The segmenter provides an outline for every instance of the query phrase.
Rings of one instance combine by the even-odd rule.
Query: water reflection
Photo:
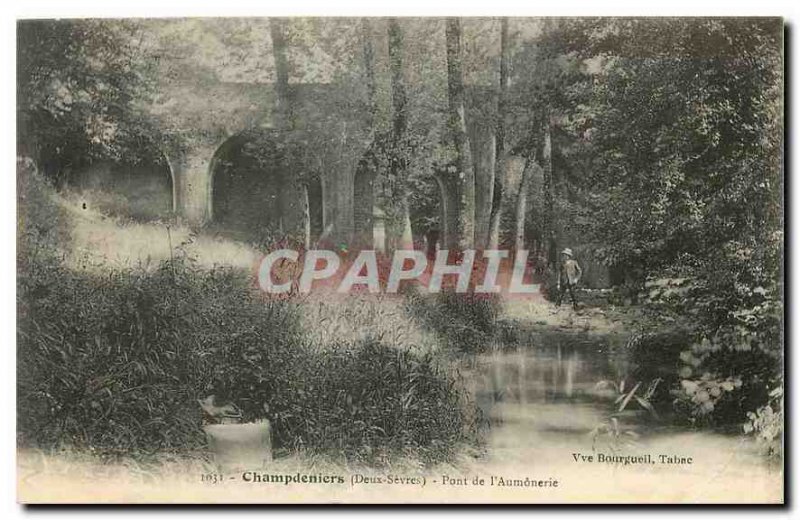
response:
[[[478,357],[474,362],[474,367],[479,375],[476,380],[475,393],[485,416],[498,418],[508,412],[507,407],[516,405],[525,408],[546,404],[589,404],[598,406],[610,396],[609,392],[596,389],[597,382],[606,379],[617,380],[624,374],[625,364],[606,340],[574,335],[570,336],[554,336],[542,338],[541,343],[517,347],[512,350],[498,349],[491,353]]]
[[[614,414],[617,394],[612,389],[598,389],[597,383],[602,380],[620,381],[631,369],[625,358],[623,345],[613,338],[571,333],[544,333],[527,344],[512,348],[500,348],[470,361],[470,379],[477,404],[490,424],[486,458],[483,462],[491,471],[528,472],[532,468],[568,478],[576,484],[586,479],[612,479],[607,483],[611,490],[616,485],[613,479],[625,477],[618,484],[632,487],[630,493],[637,494],[646,488],[661,489],[659,483],[663,478],[695,482],[689,490],[676,489],[676,501],[691,496],[702,501],[711,496],[724,496],[730,486],[750,488],[752,482],[758,482],[758,493],[770,494],[779,493],[780,471],[767,466],[750,440],[736,435],[728,436],[706,431],[692,431],[650,420],[647,413],[632,406],[621,414]],[[695,462],[692,466],[653,465],[633,467],[579,463],[574,460],[574,454],[611,453],[649,455],[655,459],[660,454],[692,457]],[[601,442],[594,444],[591,433],[597,426],[607,422],[613,414],[622,430],[634,432],[631,442],[611,448]],[[747,500],[749,491],[735,499]]]

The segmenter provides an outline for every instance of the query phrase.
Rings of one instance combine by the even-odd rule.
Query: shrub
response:
[[[266,372],[280,372],[293,343],[298,341],[292,326],[292,313],[286,304],[255,302],[241,278],[230,270],[195,271],[177,263],[165,263],[155,273],[120,271],[98,276],[61,269],[50,273],[58,276],[47,281],[21,280],[18,361],[19,430],[25,439],[39,445],[52,445],[62,441],[114,454],[138,449],[145,452],[196,447],[202,440],[199,427],[201,417],[196,399],[224,389],[241,362],[235,356],[247,345],[262,352],[258,361]],[[47,290],[35,294],[25,289],[30,282]]]
[[[342,455],[348,460],[380,465],[387,464],[391,455],[405,455],[426,463],[449,462],[464,445],[478,443],[476,409],[467,397],[460,380],[440,367],[433,357],[390,347],[371,340],[357,343],[337,345],[317,355],[307,357],[292,385],[282,388],[281,408],[274,410],[277,437],[286,445],[297,447],[314,447]]]
[[[408,292],[406,296],[406,307],[411,316],[420,322],[423,327],[436,333],[446,347],[462,352],[481,352],[489,346],[497,330],[497,319],[500,309],[500,299],[495,295],[444,291],[428,297],[415,292]]]
[[[783,399],[784,387],[779,385],[769,393],[769,402],[754,412],[747,412],[748,419],[744,424],[743,429],[745,433],[754,434],[767,457],[777,461],[782,461],[783,449],[784,407]]]
[[[306,344],[298,323],[298,309],[289,302],[264,302],[247,286],[246,278],[231,270],[198,271],[176,260],[151,273],[123,271],[97,277],[61,269],[58,278],[47,283],[48,292],[33,296],[22,284],[18,352],[18,428],[23,442],[39,446],[54,446],[64,443],[110,455],[142,454],[200,448],[204,443],[198,399],[212,394],[238,405],[247,421],[267,417],[273,421],[276,445],[291,450],[303,449],[371,463],[383,463],[390,452],[412,455],[427,463],[449,460],[460,446],[477,440],[471,406],[455,377],[441,369],[430,355],[421,355],[366,341],[321,348]]]
[[[34,269],[48,269],[57,266],[59,257],[59,248],[67,244],[69,240],[69,233],[65,215],[52,198],[52,188],[45,179],[36,173],[34,164],[28,159],[17,158],[18,175],[17,196],[17,266],[18,276],[24,276],[27,271]]]
[[[629,357],[632,363],[631,375],[635,380],[648,382],[660,379],[661,383],[652,397],[653,404],[659,407],[669,406],[673,398],[669,390],[676,387],[680,381],[678,370],[680,363],[680,353],[691,340],[691,331],[679,329],[674,330],[643,333],[632,336],[627,343],[626,348]]]

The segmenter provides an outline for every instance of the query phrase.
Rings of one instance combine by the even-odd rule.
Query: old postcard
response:
[[[783,269],[784,25],[776,18],[252,18],[22,19],[17,22],[17,490],[20,503],[526,503],[735,503],[772,504],[784,502],[783,412]]]

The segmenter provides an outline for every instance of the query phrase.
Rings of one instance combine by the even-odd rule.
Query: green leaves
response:
[[[766,225],[778,224],[757,220],[770,203],[760,186],[779,177],[779,135],[767,116],[780,106],[779,25],[774,21],[715,21],[706,26],[706,22],[669,20],[632,20],[579,21],[549,35],[554,42],[567,36],[567,48],[589,59],[605,55],[605,64],[594,73],[573,78],[572,97],[562,110],[575,116],[567,126],[577,144],[578,157],[592,164],[584,178],[574,177],[598,199],[590,206],[595,213],[589,230],[607,250],[608,260],[624,265],[643,264],[651,274],[678,264],[682,255],[704,258],[717,252],[720,243],[734,239],[759,239]],[[579,43],[568,41],[572,32],[586,31]],[[753,145],[758,142],[772,143],[766,147]]]
[[[565,161],[562,167],[578,173],[567,176],[587,217],[582,220],[584,232],[596,242],[601,260],[624,271],[627,289],[635,295],[643,294],[648,312],[692,328],[699,341],[684,345],[668,378],[678,409],[694,420],[732,422],[743,420],[745,410],[763,405],[767,397],[766,385],[779,385],[782,346],[779,291],[783,237],[781,232],[782,74],[782,24],[776,19],[714,19],[700,20],[592,19],[561,22],[540,38],[551,54],[572,54],[586,65],[578,74],[560,76],[560,85],[567,98],[557,105],[563,116]]]
[[[782,460],[783,450],[784,412],[783,394],[784,390],[783,386],[778,386],[769,392],[769,402],[755,411],[747,413],[747,419],[742,426],[745,434],[754,434],[766,455],[776,460]]]
[[[18,92],[17,105],[20,128],[18,135],[21,151],[33,157],[43,166],[50,161],[58,162],[60,167],[91,158],[105,158],[135,160],[153,153],[159,134],[151,119],[143,114],[142,105],[150,96],[150,84],[144,71],[150,66],[135,43],[142,39],[135,24],[121,20],[25,20],[18,24]]]

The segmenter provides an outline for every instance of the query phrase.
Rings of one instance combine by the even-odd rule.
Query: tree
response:
[[[466,128],[465,97],[462,72],[461,25],[459,18],[449,18],[446,23],[447,71],[448,95],[448,124],[455,157],[455,171],[447,176],[446,184],[453,197],[457,209],[455,223],[457,228],[448,239],[450,246],[456,245],[462,249],[468,249],[474,246],[475,218],[475,178],[468,136]]]
[[[514,246],[515,250],[522,250],[526,249],[525,240],[525,227],[528,198],[528,194],[532,177],[532,170],[537,166],[535,157],[528,157],[525,162],[525,165],[523,169],[516,200],[514,238]]]
[[[65,180],[72,168],[88,161],[105,158],[134,162],[157,154],[162,136],[142,109],[142,104],[151,94],[148,74],[149,64],[141,58],[141,50],[137,44],[141,38],[138,26],[127,21],[85,20],[27,20],[18,22],[17,101],[19,153],[30,156],[47,175],[61,182]]]
[[[290,130],[294,129],[294,113],[292,102],[291,90],[289,84],[289,66],[287,54],[287,46],[285,36],[285,23],[282,19],[276,18],[269,18],[270,35],[272,42],[272,52],[275,65],[276,112],[278,115],[279,126],[285,130]]]
[[[781,138],[774,121],[780,121],[780,79],[779,34],[769,31],[769,22],[750,20],[711,20],[700,23],[675,20],[655,26],[650,21],[611,21],[604,35],[588,28],[591,38],[583,53],[604,53],[605,66],[576,93],[579,110],[574,119],[582,123],[572,131],[582,133],[585,153],[590,155],[594,165],[584,179],[586,185],[603,186],[590,199],[595,218],[591,229],[602,244],[607,263],[637,267],[646,274],[679,265],[688,267],[704,258],[716,264],[722,245],[733,243],[752,249],[760,265],[776,221],[774,190],[780,183],[779,153]]]
[[[504,165],[506,153],[506,126],[505,121],[508,101],[510,52],[508,18],[501,18],[500,71],[497,119],[494,140],[495,138],[494,156],[491,161],[493,182],[492,207],[490,212],[489,235],[486,246],[490,249],[497,249],[499,245],[500,228],[503,198],[505,186],[505,174]]]
[[[392,89],[393,123],[392,148],[390,162],[390,177],[397,183],[400,196],[399,237],[394,237],[394,241],[400,248],[409,249],[413,247],[413,240],[406,178],[408,145],[407,138],[408,123],[407,108],[407,97],[403,69],[403,32],[396,18],[390,18],[388,22],[388,39]]]
[[[739,421],[746,412],[766,403],[773,388],[781,385],[781,252],[783,240],[780,196],[782,184],[782,86],[781,22],[773,19],[743,19],[665,20],[617,19],[581,21],[565,25],[550,35],[549,45],[588,64],[582,77],[566,88],[570,117],[565,127],[575,144],[572,164],[583,164],[582,175],[570,179],[582,193],[588,233],[593,236],[606,263],[622,267],[635,291],[644,293],[650,305],[662,314],[668,312],[689,323],[693,331],[683,356],[695,364],[681,367],[680,377],[689,382],[705,371],[705,380],[720,381],[735,375],[743,380],[744,389],[728,401],[729,411],[718,418]],[[679,297],[652,284],[664,278],[680,281]],[[705,406],[693,416],[709,418],[715,406]]]
[[[548,259],[548,263],[552,268],[556,267],[557,260],[555,231],[554,220],[554,195],[552,133],[552,122],[549,110],[546,110],[543,123],[544,131],[544,135],[542,151],[543,175],[542,191],[543,195],[543,209],[541,217],[541,223],[542,237],[541,246],[544,256]]]
[[[377,88],[375,74],[375,54],[372,39],[370,22],[368,18],[361,18],[361,33],[363,53],[364,73],[367,90],[368,118],[366,124],[370,131],[374,133],[378,109],[377,104]]]

